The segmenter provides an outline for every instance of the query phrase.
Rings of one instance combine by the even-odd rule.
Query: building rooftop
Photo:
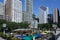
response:
[[[43,6],[40,6],[41,9],[45,11],[47,8]]]

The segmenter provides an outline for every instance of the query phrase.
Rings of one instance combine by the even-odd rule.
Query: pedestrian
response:
[[[32,40],[31,35],[30,37],[27,33],[26,36],[22,39],[25,40]]]

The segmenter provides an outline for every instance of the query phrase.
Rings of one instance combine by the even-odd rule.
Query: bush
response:
[[[4,34],[2,33],[4,32],[0,32],[0,37],[4,38],[5,39],[8,37]]]
[[[12,40],[20,40],[20,39],[13,37]]]
[[[0,37],[1,37],[8,40],[20,40],[20,39],[10,36],[12,35],[6,36],[8,35],[3,34],[3,32],[0,32]]]

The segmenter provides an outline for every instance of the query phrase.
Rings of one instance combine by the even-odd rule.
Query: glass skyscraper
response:
[[[30,23],[32,22],[32,18],[33,10],[33,0],[25,0],[25,10],[24,17],[24,21],[28,21],[26,22]]]

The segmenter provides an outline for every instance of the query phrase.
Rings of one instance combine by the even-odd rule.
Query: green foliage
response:
[[[38,28],[43,29],[47,29],[51,28],[51,25],[47,23],[45,24],[38,24]]]
[[[19,39],[14,37],[13,36],[11,40],[21,40]]]
[[[4,32],[0,32],[0,37],[4,38],[5,39],[8,37],[4,34],[2,33]]]
[[[29,24],[28,22],[21,22],[20,25],[21,28],[28,28]]]
[[[6,25],[6,29],[7,29],[11,31],[15,29],[22,28],[28,28],[29,24],[28,22],[20,22],[22,23],[11,22],[4,20],[0,20],[0,30],[5,29],[5,28],[2,27],[2,24],[5,23]]]
[[[2,30],[2,24],[5,23],[5,20],[0,19],[0,30]]]
[[[20,39],[10,36],[12,35],[6,36],[8,35],[3,34],[3,32],[0,32],[0,37],[1,37],[8,40],[20,40]]]
[[[6,25],[8,29],[11,29],[12,30],[17,28],[17,23],[13,22],[6,22],[7,25]]]

